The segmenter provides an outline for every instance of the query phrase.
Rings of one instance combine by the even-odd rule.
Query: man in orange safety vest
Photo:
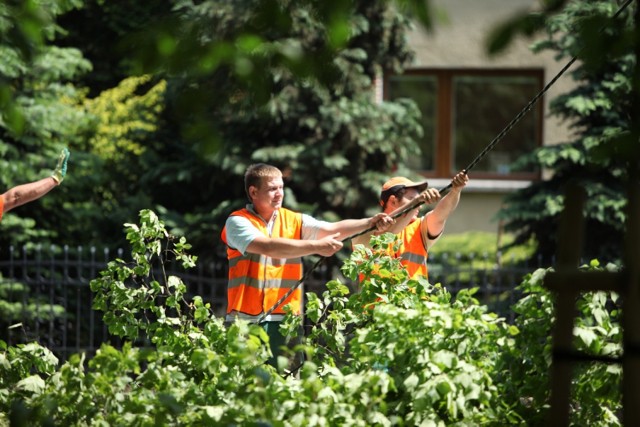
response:
[[[388,232],[397,234],[401,242],[401,246],[397,252],[389,255],[400,258],[402,264],[406,267],[410,277],[421,275],[427,277],[428,273],[427,264],[428,251],[442,234],[447,220],[459,203],[461,192],[468,182],[468,176],[463,170],[453,177],[451,191],[442,198],[437,189],[428,187],[427,181],[415,182],[403,177],[393,177],[383,184],[380,195],[380,202],[383,212],[394,218],[401,212],[413,204],[418,206],[399,217],[389,228]],[[372,233],[366,233],[351,240],[353,245],[359,244],[368,245]],[[423,216],[418,216],[422,203],[431,204],[438,202],[434,208]]]
[[[300,314],[302,310],[302,291],[299,281],[303,278],[301,257],[314,254],[330,257],[343,247],[342,240],[370,228],[375,228],[379,233],[387,231],[393,221],[387,214],[381,213],[369,218],[344,220],[336,222],[320,221],[308,215],[292,211],[283,207],[284,191],[283,175],[279,169],[270,165],[261,163],[248,166],[244,177],[246,194],[250,203],[244,208],[231,213],[226,222],[221,237],[226,245],[229,265],[229,278],[227,290],[227,322],[237,318],[260,323],[270,337],[270,345],[273,356],[269,361],[274,366],[285,340],[278,328],[285,315],[284,306],[289,305],[295,313]],[[277,301],[293,288],[297,288],[286,300],[274,308]]]

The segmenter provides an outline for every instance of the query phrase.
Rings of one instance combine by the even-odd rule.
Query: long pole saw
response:
[[[477,165],[485,155],[493,149],[497,144],[532,108],[538,101],[563,74],[571,67],[585,47],[582,47],[579,51],[544,87],[507,125],[476,157],[464,170],[466,174]],[[260,323],[284,302],[308,277],[320,264],[324,261],[325,257],[321,257],[303,276],[294,287],[290,289],[268,310],[258,319],[258,323]],[[402,216],[425,203],[424,200],[410,205],[391,218],[396,219]],[[619,16],[633,0],[627,0],[611,18],[613,20]],[[343,240],[349,240],[375,230],[375,227],[370,227]],[[452,187],[452,183],[451,183],[439,190],[441,195],[448,193]],[[605,28],[603,27],[600,32]]]

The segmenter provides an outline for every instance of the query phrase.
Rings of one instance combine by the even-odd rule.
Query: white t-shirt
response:
[[[226,221],[225,225],[226,229],[227,245],[241,252],[244,255],[249,244],[257,237],[263,234],[253,225],[249,219],[241,216],[230,216]],[[323,226],[328,224],[327,222],[318,220],[306,214],[302,214],[302,221],[301,240],[311,240],[316,239],[317,233]],[[271,237],[271,232],[279,210],[276,210],[267,225],[268,232]],[[249,204],[245,207],[251,212],[257,214],[253,208],[253,204]]]

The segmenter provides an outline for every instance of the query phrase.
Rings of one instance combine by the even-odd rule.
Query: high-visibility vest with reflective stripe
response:
[[[227,292],[228,301],[227,306],[227,313],[237,312],[255,316],[267,311],[286,293],[292,288],[297,286],[302,277],[302,261],[300,257],[284,259],[277,259],[262,255],[249,253],[244,254],[228,246],[225,227],[222,232],[222,239],[227,246],[227,254],[229,262],[229,278]],[[302,215],[284,208],[279,208],[270,236],[265,221],[260,217],[245,208],[234,212],[230,216],[241,216],[246,218],[267,237],[277,237],[293,239],[300,239],[302,227]],[[281,304],[271,314],[285,314],[283,307],[289,304],[294,313],[300,313],[302,291],[299,287]]]
[[[428,276],[427,260],[428,255],[421,231],[421,220],[417,219],[408,224],[398,235],[401,241],[400,249],[393,255],[401,259],[401,263],[406,267],[410,277],[414,277],[418,275]]]

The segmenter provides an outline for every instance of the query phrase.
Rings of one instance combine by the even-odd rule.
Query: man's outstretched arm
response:
[[[10,189],[0,196],[4,198],[4,204],[3,213],[12,209],[42,197],[55,187],[60,184],[66,175],[67,167],[67,162],[70,155],[69,150],[65,148],[60,155],[56,167],[51,176],[37,181],[25,184],[19,185]]]

